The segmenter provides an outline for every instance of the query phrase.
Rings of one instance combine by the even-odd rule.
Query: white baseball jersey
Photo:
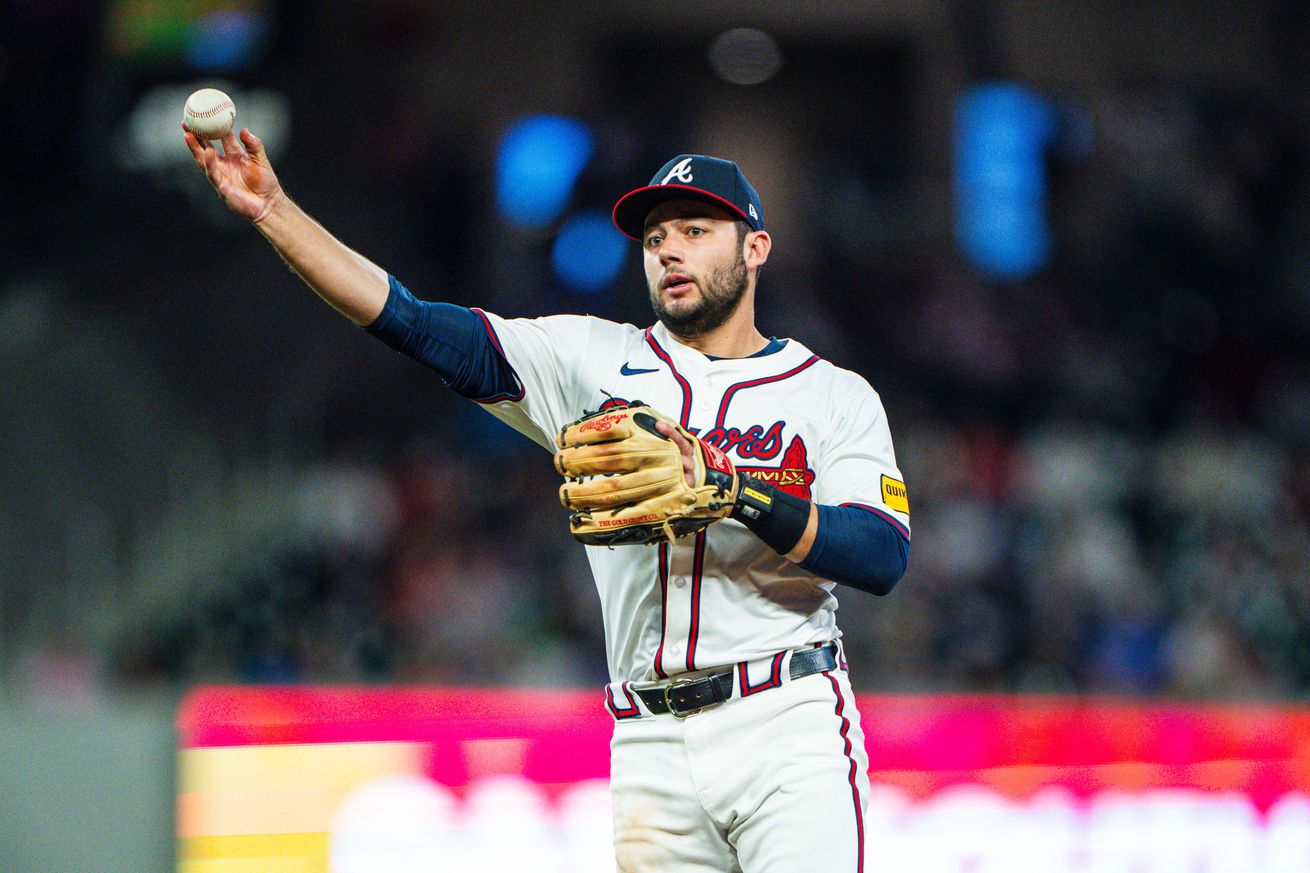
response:
[[[793,339],[771,354],[741,359],[712,359],[674,339],[661,323],[647,330],[590,316],[566,315],[513,320],[479,312],[520,381],[518,395],[484,403],[490,412],[551,451],[560,427],[615,398],[648,403],[725,452],[737,467],[799,496],[824,504],[857,505],[886,517],[909,536],[909,509],[880,397],[861,376],[828,363]],[[670,546],[586,547],[602,604],[610,676],[613,683],[653,681],[696,670],[748,661],[838,638],[832,582],[813,575],[779,555],[737,521],[727,519]]]

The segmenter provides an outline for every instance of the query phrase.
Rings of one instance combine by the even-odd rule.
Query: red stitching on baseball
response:
[[[194,118],[202,118],[209,117],[219,112],[233,107],[232,100],[228,100],[205,112],[198,112],[191,108],[189,102],[187,105],[187,110]]]

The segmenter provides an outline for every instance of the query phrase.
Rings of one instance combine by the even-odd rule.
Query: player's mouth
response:
[[[669,292],[670,296],[679,297],[691,291],[694,286],[693,280],[686,275],[673,273],[665,276],[661,283],[661,289]]]

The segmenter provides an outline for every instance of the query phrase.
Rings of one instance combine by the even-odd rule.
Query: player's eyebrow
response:
[[[682,220],[722,220],[713,215],[708,212],[695,212],[671,216],[660,221],[647,221],[643,228],[643,234],[647,233],[653,228],[668,222]]]

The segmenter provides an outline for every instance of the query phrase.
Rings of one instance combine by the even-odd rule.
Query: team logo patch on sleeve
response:
[[[905,484],[884,474],[881,478],[881,494],[884,504],[895,511],[909,514],[908,493]]]

